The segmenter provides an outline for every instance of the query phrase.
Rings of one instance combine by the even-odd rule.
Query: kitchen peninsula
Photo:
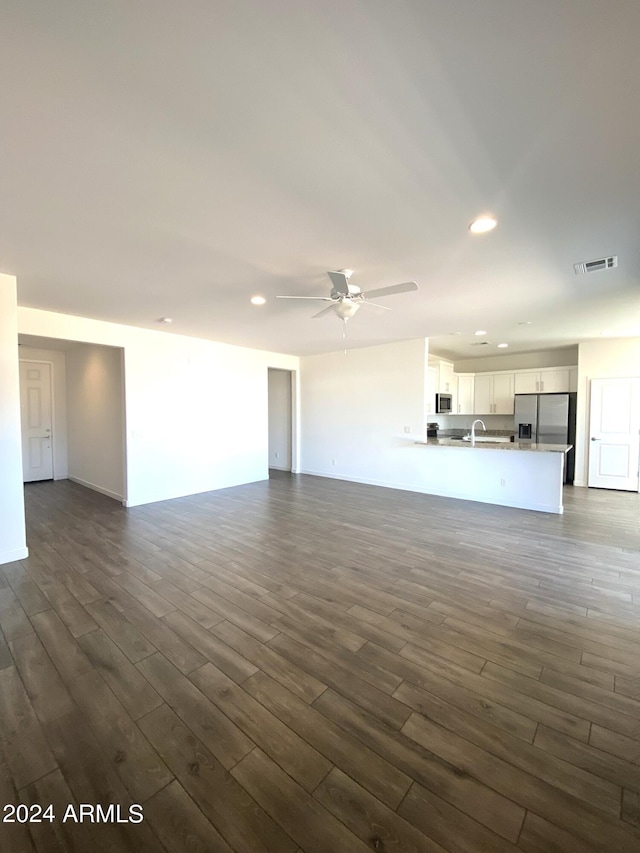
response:
[[[416,449],[424,449],[424,460],[419,463],[425,474],[424,491],[462,499],[551,513],[563,514],[564,457],[572,445],[541,444],[518,442],[504,442],[478,441],[475,445],[459,439],[442,437],[415,443]]]

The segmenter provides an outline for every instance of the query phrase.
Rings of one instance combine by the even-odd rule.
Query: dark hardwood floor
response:
[[[568,488],[565,516],[551,516],[316,478],[275,474],[270,481],[128,510],[69,481],[26,486],[29,558],[0,569],[0,693],[0,804],[53,805],[55,821],[0,824],[1,851],[168,851],[172,853],[322,853],[470,851],[640,851],[640,495]],[[61,820],[68,806],[119,804],[122,821],[133,803],[143,805],[144,820],[138,823]]]

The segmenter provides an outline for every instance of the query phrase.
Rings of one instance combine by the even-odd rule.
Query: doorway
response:
[[[20,360],[19,365],[23,479],[24,483],[54,479],[52,424],[53,417],[52,364],[47,362],[27,361]]]
[[[639,492],[640,432],[640,378],[591,379],[589,439],[588,487],[594,487]]]
[[[293,391],[292,393],[293,374],[291,370],[268,368],[268,468],[291,472],[292,468],[293,436],[292,419]]]
[[[69,479],[122,502],[127,501],[123,350],[117,347],[19,334],[19,346],[21,413],[24,481],[28,483],[49,479]],[[45,380],[42,367],[49,370],[49,394],[44,390]],[[43,388],[37,386],[36,367],[40,370]],[[50,408],[48,418],[40,414],[47,409],[47,402]],[[52,452],[52,466],[48,463],[47,452]]]

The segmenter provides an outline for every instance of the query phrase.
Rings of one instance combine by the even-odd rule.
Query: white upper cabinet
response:
[[[570,371],[568,367],[563,369],[545,370],[540,372],[541,393],[568,392],[570,389]]]
[[[540,372],[519,372],[514,375],[515,394],[524,394],[539,393],[540,376]]]
[[[440,362],[439,383],[439,393],[444,394],[450,394],[452,397],[451,413],[457,412],[457,380],[454,371],[453,363],[442,361]]]
[[[429,366],[427,372],[426,403],[425,408],[425,412],[427,415],[431,415],[435,413],[435,396],[438,391],[438,369],[434,366]]]
[[[444,394],[450,394],[452,397],[452,407],[451,412],[456,414],[457,408],[457,376],[454,372],[454,366],[452,362],[437,359],[431,362],[428,366],[427,397],[426,414],[431,414],[435,413],[435,396],[437,393]]]
[[[562,393],[577,390],[578,367],[566,367],[527,369],[492,373],[456,374],[451,362],[434,358],[428,369],[427,414],[435,413],[435,393],[452,394],[452,414],[471,415],[512,415],[514,412],[515,394]]]
[[[440,363],[439,378],[439,393],[454,394],[457,389],[453,363],[441,361]]]
[[[537,371],[520,371],[515,373],[515,394],[534,393],[548,393],[567,392],[571,390],[570,373],[570,368],[554,368],[552,369],[544,369]]]
[[[514,414],[514,373],[501,373],[499,374],[476,374],[474,384],[474,414]]]
[[[494,377],[494,405],[493,414],[514,414],[514,374],[496,374]]]
[[[493,376],[489,374],[476,374],[474,384],[474,409],[473,414],[488,414],[492,413],[493,401]]]
[[[455,411],[459,414],[474,414],[474,374],[457,374],[457,407]]]

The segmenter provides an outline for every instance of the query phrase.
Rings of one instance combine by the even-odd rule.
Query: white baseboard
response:
[[[404,484],[391,481],[375,480],[377,479],[353,477],[325,472],[312,471],[305,469],[300,469],[299,473],[314,476],[359,483],[395,489],[420,493],[424,493],[424,490],[410,484]]]
[[[54,481],[69,479],[69,476],[67,472],[63,472],[65,473],[55,473],[54,476]]]
[[[476,496],[444,490],[428,491],[415,485],[344,476],[339,476],[335,474],[315,472],[303,469],[300,473],[333,479],[407,491],[435,496],[488,504],[498,506],[556,514],[563,514],[563,507],[555,505],[537,504],[524,505],[522,502],[512,501],[505,499],[498,503],[492,500],[483,500]]]
[[[29,555],[28,548],[25,547],[16,549],[8,551],[0,552],[0,565],[17,561],[22,559],[26,559]]]
[[[269,469],[273,469],[286,472],[289,473],[293,473],[291,468],[289,467],[280,466],[276,465],[269,465]]]
[[[68,476],[68,479],[75,483],[95,491],[120,502],[125,503],[123,496],[117,493],[108,490],[95,484],[73,476]]]

